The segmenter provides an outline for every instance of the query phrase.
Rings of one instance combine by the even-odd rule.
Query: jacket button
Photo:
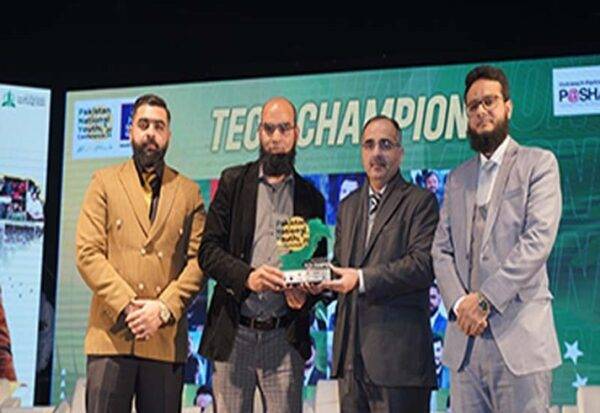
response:
[[[122,224],[122,220],[121,219],[117,219],[116,222],[116,226],[118,229],[121,228]]]
[[[180,227],[179,231],[179,235],[183,235],[183,231],[184,232],[182,227],[181,229]]]
[[[155,291],[157,292],[155,293],[159,293],[161,292],[161,288],[160,286],[156,286]]]
[[[163,254],[162,251],[159,251],[157,254],[158,258],[161,259],[163,258]]]
[[[144,256],[146,253],[146,249],[142,247],[140,250],[141,255]]]
[[[143,283],[139,283],[138,285],[138,289],[140,290],[144,290],[145,287]]]

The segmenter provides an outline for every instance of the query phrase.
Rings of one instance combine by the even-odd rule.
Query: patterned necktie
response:
[[[160,188],[160,181],[156,172],[154,171],[145,174],[145,181],[148,189],[147,194],[147,201],[149,205],[149,217],[152,222],[155,218],[156,212],[156,202]]]
[[[379,193],[374,192],[369,195],[369,217],[372,217],[376,212],[378,208],[381,201],[381,194]]]
[[[480,173],[478,180],[478,186],[476,194],[476,201],[478,206],[485,205],[490,197],[491,186],[493,178],[493,174],[497,166],[495,162],[488,160],[482,166],[479,173]]]

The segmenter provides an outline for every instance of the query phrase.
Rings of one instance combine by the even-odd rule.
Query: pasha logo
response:
[[[553,69],[553,107],[555,116],[590,115],[600,113],[600,66],[588,66],[584,67],[577,67]]]
[[[559,101],[562,102],[567,101],[571,103],[584,102],[592,100],[599,101],[600,99],[600,89],[596,88],[583,87],[579,88],[559,89]]]

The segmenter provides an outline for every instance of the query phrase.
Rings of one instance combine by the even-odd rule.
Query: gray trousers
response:
[[[162,413],[173,413],[181,411],[181,396],[183,384],[183,364],[144,359],[133,356],[87,356],[86,411],[90,413],[131,413],[133,396],[136,396],[136,410],[140,413],[151,412]]]
[[[218,413],[245,413],[252,412],[255,389],[258,387],[265,410],[270,413],[302,413],[302,393],[304,361],[296,349],[291,346],[286,338],[285,328],[281,328],[268,331],[260,331],[239,325],[231,354],[227,362],[214,361],[214,371],[212,379],[214,395]]]
[[[550,404],[552,374],[550,370],[519,376],[512,373],[505,364],[491,332],[488,327],[481,336],[469,339],[465,360],[459,370],[451,372],[450,403],[453,412],[470,413],[537,413],[547,412]]]

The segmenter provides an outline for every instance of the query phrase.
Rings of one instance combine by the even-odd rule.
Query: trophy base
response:
[[[283,271],[284,275],[284,282],[289,286],[294,286],[306,283],[317,284],[331,279],[331,274],[328,262],[322,262],[316,263],[308,262],[305,269],[289,270]]]

